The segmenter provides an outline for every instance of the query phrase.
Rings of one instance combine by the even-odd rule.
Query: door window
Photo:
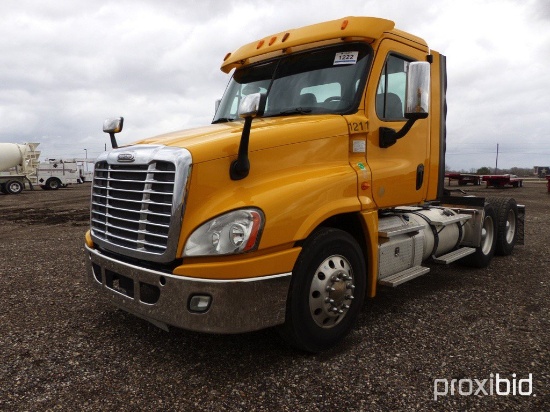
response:
[[[405,90],[406,92],[406,78],[409,62],[401,57],[390,54],[384,66],[377,90],[376,101],[376,113],[380,119],[389,120],[404,120]]]

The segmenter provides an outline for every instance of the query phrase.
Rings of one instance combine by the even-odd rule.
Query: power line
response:
[[[505,151],[499,150],[499,154],[504,154],[525,155],[550,155],[550,152],[525,152],[509,151]],[[447,155],[475,155],[490,154],[492,155],[496,153],[495,151],[490,151],[492,152],[446,152]]]

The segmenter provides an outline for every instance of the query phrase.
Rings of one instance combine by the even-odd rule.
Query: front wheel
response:
[[[310,352],[317,352],[328,349],[336,344],[350,332],[362,308],[366,286],[366,269],[362,251],[356,240],[346,232],[331,228],[322,228],[313,232],[306,241],[295,265],[288,299],[285,324],[280,328],[282,336],[296,348]]]

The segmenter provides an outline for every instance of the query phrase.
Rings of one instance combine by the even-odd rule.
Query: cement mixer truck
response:
[[[38,159],[40,152],[36,150],[39,143],[28,143],[24,144],[10,143],[0,143],[0,192],[7,194],[20,194],[25,187],[25,183],[30,181],[31,176],[36,173],[36,167],[38,164]]]

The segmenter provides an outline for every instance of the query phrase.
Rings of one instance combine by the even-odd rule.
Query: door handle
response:
[[[419,164],[417,167],[416,178],[416,190],[418,190],[422,187],[424,175],[424,166],[423,164]]]

